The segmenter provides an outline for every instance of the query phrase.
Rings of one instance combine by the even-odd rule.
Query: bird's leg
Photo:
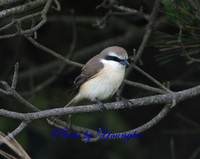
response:
[[[122,100],[125,104],[126,106],[132,109],[133,102],[132,102],[129,100],[116,94],[116,96]]]
[[[97,102],[97,103],[100,107],[101,112],[104,112],[106,109],[103,103],[97,98],[95,98]]]

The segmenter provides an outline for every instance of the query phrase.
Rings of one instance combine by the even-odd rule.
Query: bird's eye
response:
[[[124,61],[115,56],[108,56],[110,55],[106,56],[106,58],[104,59],[108,60],[112,60],[118,62]]]

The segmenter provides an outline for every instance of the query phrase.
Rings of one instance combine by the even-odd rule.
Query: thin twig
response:
[[[71,10],[72,16],[73,17],[72,24],[72,42],[70,46],[70,48],[68,52],[68,56],[67,54],[66,58],[69,59],[72,57],[76,44],[77,38],[76,20],[74,10]]]
[[[15,65],[14,69],[15,67],[15,69],[13,77],[12,86],[11,84],[11,89],[15,89],[17,84],[17,79],[19,66],[19,65],[18,61]]]
[[[51,7],[57,11],[60,11],[61,10],[61,6],[59,2],[57,1],[59,0],[53,0],[56,5],[56,7],[52,6],[54,7]]]
[[[146,77],[150,79],[150,80],[156,84],[165,91],[167,92],[171,91],[167,88],[154,78],[148,74],[140,68],[135,65],[134,64],[133,68],[142,74]]]
[[[195,62],[200,63],[200,59],[195,59],[197,58],[190,57],[186,50],[184,44],[183,46],[182,37],[183,26],[180,26],[179,34],[178,41],[181,47],[183,53],[185,57],[189,60],[188,64],[195,63]]]
[[[200,146],[198,146],[196,150],[195,148],[195,150],[188,159],[197,159],[197,157],[200,153]]]
[[[147,24],[147,29],[144,36],[141,44],[137,52],[136,56],[134,60],[136,62],[138,62],[142,55],[143,51],[146,46],[148,40],[152,32],[154,25],[156,21],[157,16],[159,9],[161,1],[162,0],[156,0],[154,4],[154,5],[150,18],[148,25]]]
[[[137,131],[137,134],[141,133],[147,130],[152,127],[156,124],[161,120],[169,113],[171,105],[169,104],[167,104],[155,117],[146,123],[141,126],[140,126],[137,128],[124,132],[118,133],[113,133],[109,135],[115,135],[119,134],[117,135],[128,134],[134,134],[135,131]],[[94,138],[90,139],[90,142],[95,142],[99,141],[100,138],[98,137],[96,138]],[[108,140],[111,140],[116,138],[108,138]],[[104,136],[106,136],[105,134]]]
[[[177,117],[181,119],[180,120],[184,121],[186,123],[195,128],[200,128],[200,124],[196,122],[195,122],[187,117],[179,113],[178,112]]]
[[[39,85],[36,86],[31,92],[31,93],[35,93],[35,92],[39,91],[53,82],[57,79],[58,75],[62,72],[66,65],[66,64],[64,61],[57,70],[56,73],[55,73],[49,78]],[[74,11],[72,11],[73,17],[74,17],[73,26],[72,25],[73,31],[72,42],[70,46],[70,48],[67,55],[66,56],[67,59],[69,59],[74,51],[76,43],[76,37],[77,35],[76,30],[75,19],[74,15]],[[40,48],[42,48],[46,50],[47,51],[51,51],[49,52],[56,56],[60,57],[61,56],[57,53],[49,49],[38,43],[37,42],[37,46]],[[32,40],[34,40],[33,37]],[[63,58],[65,58],[64,56]],[[81,63],[80,65],[82,65]]]
[[[112,15],[124,15],[122,14],[129,15],[138,15],[142,17],[147,20],[151,19],[150,18],[150,16],[149,15],[135,9],[126,7],[125,6],[115,5],[117,4],[113,5],[113,9],[114,8],[118,10],[122,11],[124,12],[113,12]]]
[[[137,15],[142,17],[147,20],[149,20],[150,16],[146,14],[145,14],[141,11],[136,10],[132,8],[124,7],[126,6],[119,5],[117,1],[109,0],[104,0],[101,4],[96,7],[96,9],[98,9],[102,7],[108,9],[114,8],[120,11],[123,11],[121,12],[114,12],[110,14],[113,15],[125,15],[123,14],[128,15]]]
[[[23,121],[22,121],[20,125],[13,131],[10,133],[4,138],[9,139],[10,139],[15,136],[17,135],[22,131],[28,126],[28,123],[27,123]],[[2,144],[1,140],[0,142],[0,146]]]
[[[167,92],[165,91],[164,91],[161,89],[149,86],[150,85],[143,84],[136,82],[131,81],[124,79],[123,83],[124,81],[124,84],[128,84],[127,85],[139,88],[142,88],[140,89],[151,91],[157,93],[164,94]]]
[[[13,19],[9,24],[5,25],[4,26],[0,28],[0,32],[9,28],[14,25],[18,23],[20,23],[25,20],[33,18],[38,16],[41,15],[41,12],[36,12],[38,13],[33,13],[33,14],[22,17],[17,19]],[[12,35],[11,33],[10,35]]]
[[[82,55],[88,55],[88,57],[94,55],[94,53],[96,53],[107,46],[118,45],[122,45],[128,42],[130,42],[130,40],[135,34],[136,36],[135,32],[128,32],[130,31],[124,33],[124,34],[117,37],[111,38],[104,41],[93,44],[88,46],[84,48],[82,48],[76,51],[74,51],[73,61],[79,60]],[[28,69],[23,72],[19,73],[19,75],[18,77],[20,81],[25,79],[29,78],[30,72],[31,72],[33,77],[36,77],[42,75],[47,74],[51,71],[50,70],[57,68],[56,69],[60,66],[60,60],[56,60],[47,64],[42,65],[42,66],[30,69]],[[67,63],[70,65],[74,66],[73,63]]]
[[[194,10],[195,8],[197,12],[197,16],[196,14],[198,20],[200,20],[200,4],[199,0],[188,0],[188,1],[193,8],[194,6]]]
[[[157,13],[159,9],[160,3],[161,3],[160,0],[156,0],[156,1],[153,8],[150,18],[148,17],[149,22],[147,26],[147,29],[143,38],[141,45],[140,44],[136,57],[135,54],[135,48],[134,51],[134,65],[138,62],[141,57],[142,54],[144,49],[146,46],[148,40],[152,32],[153,27],[155,23],[157,17]],[[132,11],[130,9],[122,7],[120,7],[116,5],[114,6],[121,9],[123,9],[128,12],[130,12]],[[131,67],[129,67],[126,73],[126,77],[130,74],[131,70]],[[122,87],[120,89],[118,93],[120,94],[123,89],[124,85],[122,85]],[[139,13],[138,12],[134,11],[133,11],[131,12]]]
[[[27,107],[36,112],[41,110],[39,109],[27,101],[18,94],[15,90],[16,89],[12,89],[7,83],[8,82],[2,81],[1,82],[5,88],[7,93],[3,90],[2,89],[3,93],[7,94],[8,95],[12,95],[14,97],[20,102]],[[27,123],[30,123],[32,121],[28,115],[27,117],[25,117],[23,121],[18,128],[17,128],[11,133],[14,137],[16,135],[24,129],[27,125]],[[74,131],[82,133],[82,132],[86,132],[88,129],[80,127],[73,125],[71,126]],[[70,125],[65,122],[61,120],[54,118],[56,123],[57,122],[60,126],[61,125],[65,127],[70,127],[68,126]],[[18,65],[15,65],[16,69],[15,67],[14,72],[15,76],[12,77],[17,77],[18,71]],[[93,133],[96,131],[90,130],[89,130],[92,134],[93,131]],[[53,118],[52,116],[51,120]],[[1,88],[0,91],[1,93]],[[17,84],[17,81],[16,82]]]
[[[0,88],[0,93],[4,94],[5,95],[10,95],[10,92],[7,91]],[[0,81],[0,82],[3,86],[4,84],[3,85],[4,81]]]
[[[25,4],[21,5],[22,6],[17,6],[12,8],[1,11],[0,12],[0,19],[3,18],[8,17],[6,16],[14,15],[20,13],[27,12],[27,11],[38,7],[39,6],[43,5],[48,1],[46,0],[37,0],[33,1],[30,1]]]
[[[172,159],[176,159],[175,154],[174,140],[174,138],[172,136],[170,139],[170,147],[171,157]]]
[[[9,38],[21,35],[32,35],[32,34],[36,35],[36,31],[46,23],[47,19],[46,15],[53,1],[54,0],[41,0],[43,1],[38,0],[36,1],[30,3],[34,3],[30,5],[36,7],[37,7],[41,5],[46,2],[46,3],[42,11],[37,12],[23,17],[21,18],[15,19],[13,20],[8,24],[0,28],[0,31],[2,31],[6,29],[8,29],[16,24],[17,24],[17,32],[11,34],[1,35],[0,38],[1,39]],[[30,19],[33,23],[33,18],[37,18],[35,17],[40,16],[41,19],[39,23],[35,25],[34,26],[32,22],[31,28],[24,30],[23,30],[21,26],[22,22],[28,19]],[[29,7],[29,5],[25,4],[23,6],[24,9],[20,10],[21,9],[21,5],[20,7],[10,11],[5,12],[6,14],[4,15],[8,16],[14,14],[15,12],[20,13],[22,11],[22,13],[25,9],[26,12]],[[2,11],[3,13],[5,11]],[[1,16],[1,11],[0,13]]]
[[[97,27],[101,29],[105,28],[107,22],[112,12],[112,9],[110,9],[106,14],[104,17],[99,20],[96,20],[96,23],[93,24],[94,27]]]
[[[59,59],[67,63],[68,64],[73,65],[79,67],[83,67],[83,65],[79,63],[75,62],[72,61],[64,57],[52,50],[37,42],[31,37],[26,37],[30,42],[38,48],[46,52]]]

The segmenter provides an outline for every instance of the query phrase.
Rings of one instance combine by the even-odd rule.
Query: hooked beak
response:
[[[122,60],[124,61],[120,61],[121,64],[126,66],[126,67],[130,66],[130,63],[126,60]]]

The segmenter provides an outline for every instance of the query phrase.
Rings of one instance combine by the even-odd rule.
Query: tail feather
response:
[[[79,100],[79,92],[78,94],[74,96],[75,97],[71,99],[64,107],[65,108],[69,106],[70,105],[71,106],[75,105],[75,102],[76,104]]]

